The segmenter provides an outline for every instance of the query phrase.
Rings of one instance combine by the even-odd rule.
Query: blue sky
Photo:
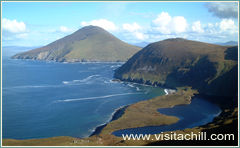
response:
[[[60,38],[70,34],[84,26],[91,25],[100,26],[113,34],[122,40],[130,43],[147,42],[153,42],[169,38],[182,37],[188,39],[214,43],[217,42],[226,42],[231,40],[236,41],[238,40],[238,21],[237,17],[238,13],[238,3],[220,2],[213,2],[209,3],[203,2],[2,2],[2,20],[3,42],[3,46],[40,46],[45,45]]]

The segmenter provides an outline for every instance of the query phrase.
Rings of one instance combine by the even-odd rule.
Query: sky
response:
[[[103,28],[122,40],[129,43],[154,42],[166,39],[179,37],[199,41],[212,43],[232,41],[238,41],[238,2],[2,2],[2,38],[3,46],[43,46],[72,33],[85,26],[92,25],[98,26]]]

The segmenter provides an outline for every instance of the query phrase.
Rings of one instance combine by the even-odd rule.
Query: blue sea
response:
[[[3,56],[2,75],[3,81],[2,86],[2,133],[3,138],[21,139],[44,138],[58,136],[87,137],[92,134],[97,127],[110,121],[113,115],[119,108],[144,100],[150,99],[156,96],[165,95],[164,89],[162,88],[124,82],[117,82],[113,81],[114,70],[121,66],[124,63],[63,63],[28,60],[15,60],[8,57],[10,56]],[[159,112],[170,115],[177,115],[181,120],[177,123],[170,126],[158,127],[150,127],[142,128],[140,131],[145,133],[168,130],[187,128],[208,123],[212,121],[214,117],[218,114],[220,109],[214,104],[200,98],[195,100],[189,105],[181,106],[177,106],[173,108],[164,109],[160,109]],[[117,135],[125,131],[116,131]],[[133,128],[132,132],[137,131]]]
[[[141,85],[129,83],[112,82],[114,70],[124,63],[62,63],[26,60],[15,60],[8,57],[3,57],[3,71],[2,75],[3,79],[3,98],[2,102],[3,116],[3,138],[25,139],[36,138],[43,138],[57,136],[87,137],[94,131],[96,127],[105,123],[111,120],[113,114],[118,108],[157,96],[164,95],[163,89],[150,86]]]

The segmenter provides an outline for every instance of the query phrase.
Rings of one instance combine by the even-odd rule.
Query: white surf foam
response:
[[[168,93],[167,89],[164,89],[165,95],[168,95]]]
[[[78,101],[89,100],[100,99],[113,97],[120,96],[129,95],[138,94],[142,94],[140,93],[124,93],[120,94],[114,94],[102,96],[92,97],[79,98],[71,99],[58,100],[55,102],[67,102]]]
[[[64,81],[61,83],[65,84],[69,84],[69,81]]]
[[[172,89],[164,89],[165,95],[171,94],[176,92],[176,90]]]
[[[117,81],[109,80],[104,80],[104,83],[109,84],[119,83]]]
[[[135,87],[131,84],[128,84],[128,86],[133,87]]]
[[[122,65],[112,65],[111,68],[115,70],[116,69],[120,67]]]
[[[140,91],[140,88],[138,87],[135,88],[137,89],[135,90]]]
[[[106,121],[106,122],[103,123],[98,125],[95,127],[91,129],[88,130],[91,131],[91,135],[94,131],[96,131],[97,128],[104,125],[108,124],[110,121],[111,123],[111,119],[112,120],[114,115],[115,115],[117,111],[125,107],[131,105],[129,104],[125,105],[124,105],[117,108],[112,112]]]
[[[62,81],[63,84],[68,85],[76,85],[81,83],[85,83],[91,80],[92,78],[100,76],[101,75],[92,75],[90,76],[89,76],[83,79],[79,80],[66,81]]]

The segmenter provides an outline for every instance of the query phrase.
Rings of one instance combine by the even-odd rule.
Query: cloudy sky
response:
[[[91,25],[100,26],[113,34],[122,40],[130,43],[149,42],[153,42],[169,38],[181,37],[183,38],[213,43],[217,42],[238,41],[238,3],[234,2],[149,2],[74,2],[76,3],[65,2],[3,2],[2,7],[2,20],[3,46],[42,46],[70,34],[84,26]]]

